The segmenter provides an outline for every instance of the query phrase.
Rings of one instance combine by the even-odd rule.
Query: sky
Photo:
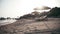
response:
[[[37,7],[43,6],[47,6],[52,8],[53,7],[58,6],[56,7],[60,7],[60,3],[59,5],[60,0],[0,0],[0,17],[12,17],[10,18],[18,17],[22,16],[22,15],[30,13],[34,11],[33,9]],[[40,12],[42,12],[41,10]]]

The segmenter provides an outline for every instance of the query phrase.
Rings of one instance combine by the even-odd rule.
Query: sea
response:
[[[0,20],[0,26],[10,24],[16,22],[18,20],[12,19],[7,19],[5,20]]]

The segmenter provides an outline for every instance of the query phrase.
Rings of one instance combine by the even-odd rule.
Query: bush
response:
[[[1,17],[0,20],[5,20],[5,18],[3,17]]]
[[[47,17],[53,17],[58,18],[59,17],[60,19],[60,8],[56,7],[54,8],[52,8],[49,12],[49,13]]]
[[[26,15],[22,16],[21,15],[20,19],[24,19],[35,18],[35,15],[29,14]]]

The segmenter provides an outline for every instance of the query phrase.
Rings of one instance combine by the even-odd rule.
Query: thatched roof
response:
[[[45,10],[52,9],[50,7],[46,6],[41,6],[43,7],[37,7],[33,9],[35,10]]]

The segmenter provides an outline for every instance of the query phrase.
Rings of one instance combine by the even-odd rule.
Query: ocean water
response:
[[[14,23],[14,22],[18,20],[9,19],[5,19],[7,20],[0,20],[0,26],[3,25]]]

